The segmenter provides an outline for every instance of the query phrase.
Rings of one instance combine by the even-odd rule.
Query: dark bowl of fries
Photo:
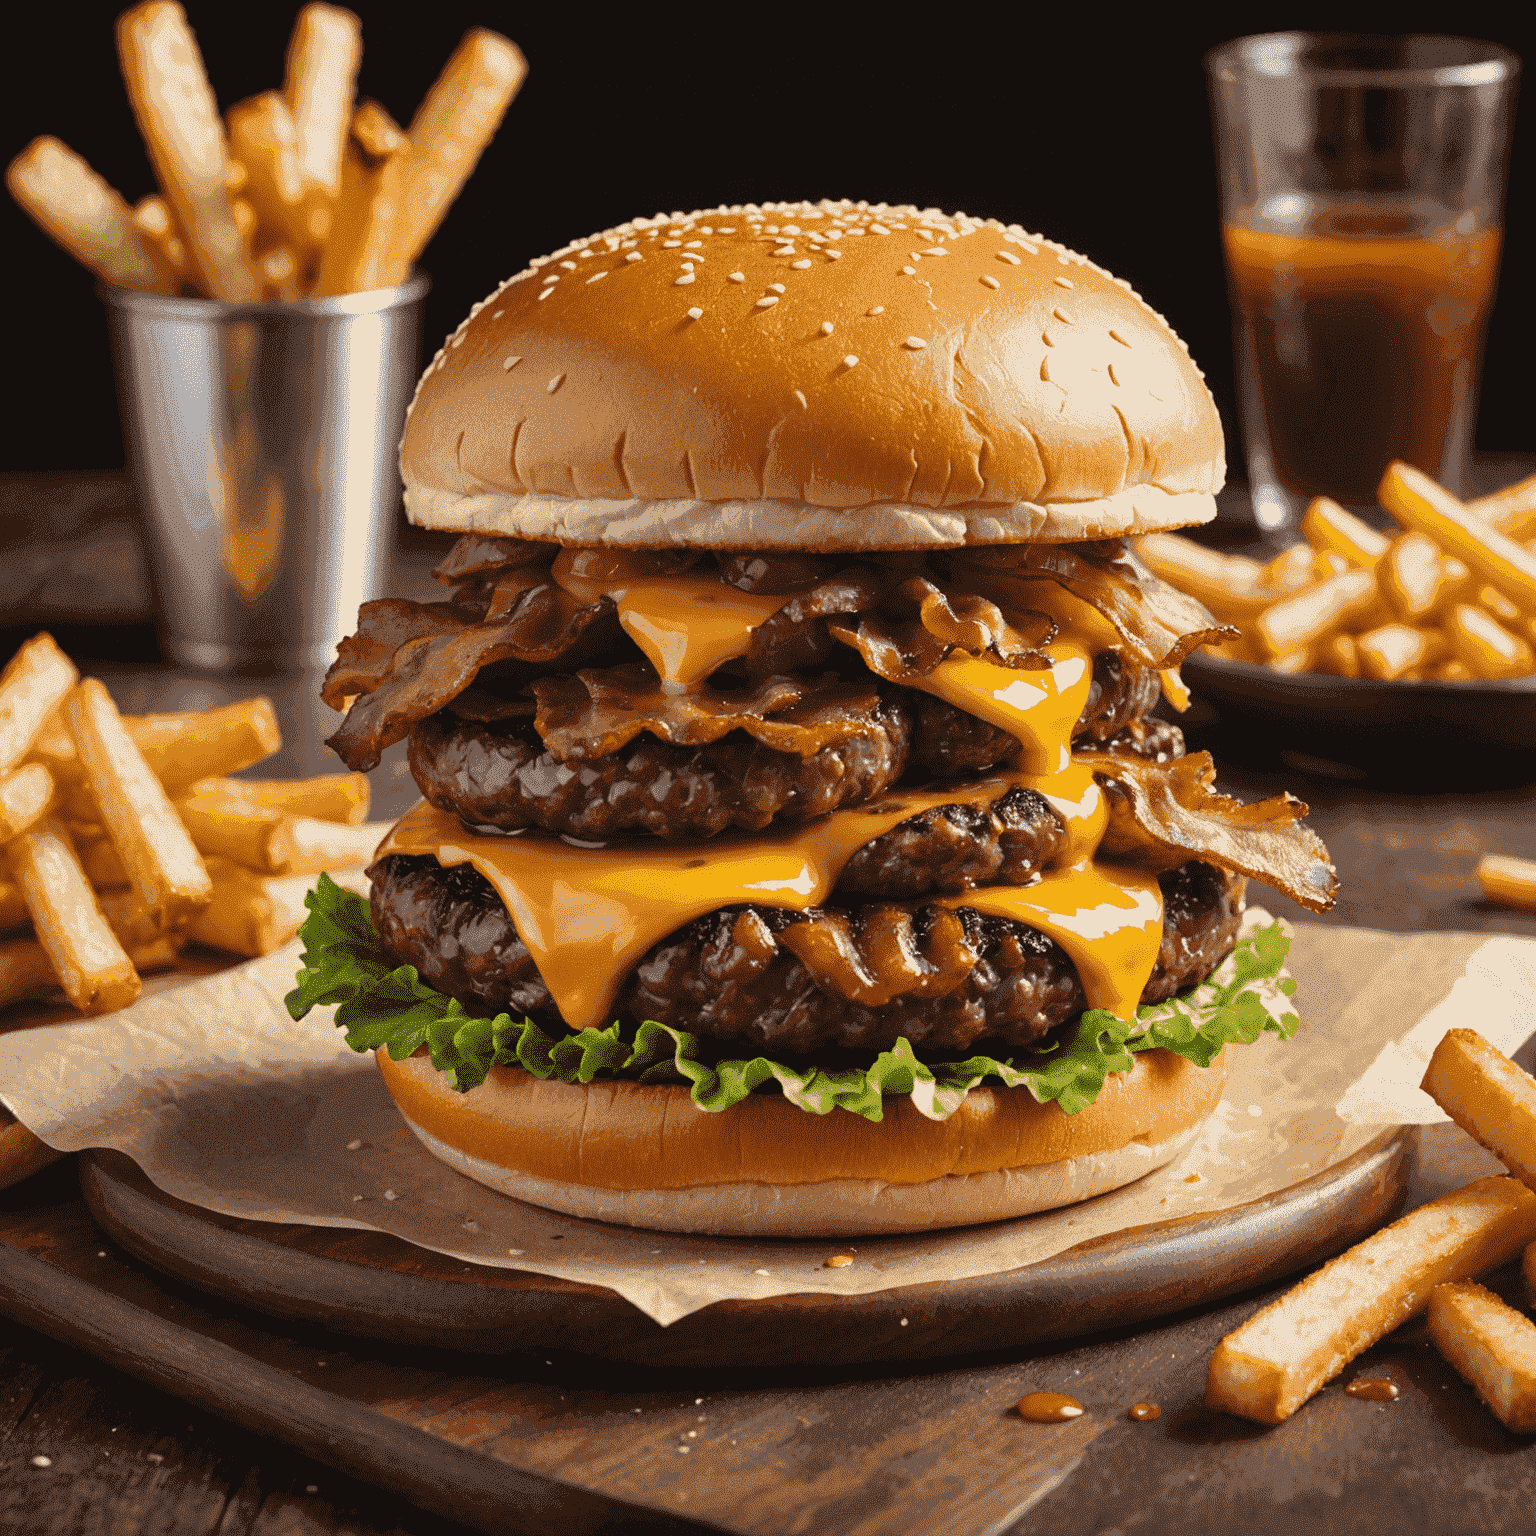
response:
[[[1401,530],[1382,532],[1324,497],[1312,503],[1302,521],[1304,538],[1266,563],[1213,550],[1177,535],[1149,535],[1138,542],[1139,554],[1164,579],[1200,598],[1215,615],[1241,632],[1240,639],[1196,653],[1182,668],[1196,698],[1216,708],[1226,732],[1329,760],[1402,781],[1457,783],[1536,776],[1536,476],[1466,505],[1407,464],[1393,464],[1382,480],[1380,499]]]

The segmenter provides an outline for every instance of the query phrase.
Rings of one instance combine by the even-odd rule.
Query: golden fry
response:
[[[19,1121],[0,1127],[0,1188],[5,1188],[22,1180],[65,1155],[52,1149]]]
[[[6,773],[20,763],[43,733],[50,717],[77,680],[78,672],[45,632],[22,644],[0,675],[0,774]]]
[[[71,836],[83,869],[91,883],[99,892],[127,887],[131,884],[127,871],[104,828],[100,826],[75,823],[70,826]]]
[[[1270,670],[1288,675],[1295,675],[1305,673],[1313,669],[1311,665],[1312,658],[1310,647],[1303,645],[1290,651],[1268,658],[1264,663]]]
[[[1213,1354],[1207,1376],[1207,1404],[1267,1425],[1282,1422],[1364,1350],[1427,1305],[1435,1285],[1476,1275],[1508,1261],[1536,1236],[1536,1196],[1513,1178],[1485,1178],[1421,1207],[1333,1259],[1223,1339]]]
[[[1335,553],[1353,566],[1370,570],[1386,551],[1389,542],[1387,537],[1327,497],[1318,497],[1311,503],[1301,520],[1301,530],[1314,550]]]
[[[1536,1082],[1474,1030],[1460,1028],[1449,1031],[1434,1051],[1420,1086],[1459,1126],[1498,1158],[1529,1188],[1536,1192]]]
[[[199,779],[234,773],[279,751],[283,741],[270,700],[257,696],[206,712],[156,714],[124,719],[130,736],[170,795],[180,795]]]
[[[1513,628],[1518,628],[1521,624],[1523,616],[1518,608],[1496,588],[1491,586],[1484,586],[1475,593],[1475,602],[1501,624]]]
[[[308,817],[292,817],[289,822],[295,853],[284,872],[312,874],[341,867],[366,865],[372,861],[377,848],[390,828],[388,823],[378,823],[349,826]]]
[[[188,833],[143,754],[136,748],[105,687],[93,678],[80,683],[65,703],[65,718],[99,804],[102,821],[136,891],[161,928],[177,927],[207,904],[213,894],[209,876]]]
[[[1256,583],[1275,597],[1301,589],[1319,579],[1314,569],[1315,551],[1306,542],[1292,545],[1262,567]]]
[[[410,142],[382,107],[368,100],[355,113],[347,140],[340,193],[334,206],[332,226],[313,291],[318,296],[370,290],[394,285],[388,256],[391,232],[400,213]]]
[[[1477,678],[1495,679],[1529,675],[1536,667],[1536,655],[1528,642],[1507,630],[1482,609],[1470,604],[1456,604],[1444,619],[1444,631],[1452,651]]]
[[[1536,911],[1536,861],[1501,855],[1486,855],[1478,863],[1476,874],[1487,899],[1525,910]]]
[[[1459,682],[1473,680],[1473,674],[1459,658],[1451,657],[1432,669],[1432,676],[1438,681]]]
[[[231,797],[220,796],[204,792],[177,801],[177,809],[200,853],[224,858],[247,868],[267,873],[289,872],[297,853],[292,831],[292,818],[281,811]]]
[[[331,200],[339,196],[345,139],[352,114],[355,85],[362,50],[360,22],[350,11],[316,2],[305,6],[297,18],[287,54],[284,96],[294,124],[301,171],[306,181]]]
[[[226,185],[228,157],[223,128],[198,49],[181,6],[170,0],[149,0],[119,17],[117,36],[120,62],[129,97],[159,182],[185,239],[188,261],[208,297],[234,302],[254,301],[258,296],[256,281],[247,262]]]
[[[208,861],[214,885],[213,902],[188,924],[187,935],[197,942],[251,958],[266,955],[294,937],[307,914],[303,898],[314,886],[313,875],[262,876],[220,858]],[[332,878],[345,887],[366,895],[369,886],[360,869],[333,872]]]
[[[1273,603],[1251,621],[1251,633],[1271,658],[1313,645],[1333,630],[1353,630],[1368,627],[1386,615],[1371,572],[1354,568],[1292,596]]]
[[[1321,674],[1353,678],[1362,676],[1362,663],[1358,645],[1354,637],[1348,634],[1336,633],[1327,637],[1314,647],[1312,659],[1313,669]]]
[[[179,294],[184,287],[195,285],[195,281],[186,252],[186,246],[165,199],[157,195],[144,197],[134,206],[131,216],[135,227],[170,284],[170,291]]]
[[[300,156],[297,130],[285,98],[277,91],[268,91],[232,106],[226,115],[231,150],[248,169],[243,195],[250,202],[267,237],[266,244],[308,251],[314,243],[309,234],[310,203],[316,199],[305,180]]]
[[[44,136],[34,139],[9,165],[5,179],[14,199],[53,240],[104,281],[121,288],[167,293],[176,291],[151,245],[141,234],[124,199],[81,158],[55,137]]]
[[[1434,665],[1446,657],[1449,644],[1439,631],[1416,628],[1407,624],[1392,623],[1358,636],[1356,643],[1361,675],[1376,679],[1399,679]]]
[[[1536,1324],[1475,1281],[1438,1285],[1431,1295],[1427,1317],[1430,1336],[1441,1354],[1475,1390],[1478,1396],[1507,1428],[1518,1433],[1536,1432]]]
[[[1500,491],[1467,503],[1467,509],[1507,536],[1518,541],[1536,537],[1536,474]]]
[[[217,778],[201,780],[192,786],[191,793],[232,799],[321,820],[356,825],[366,820],[370,802],[370,788],[367,776],[360,773],[344,773],[293,780],[272,780]]]
[[[133,964],[102,915],[62,823],[47,819],[11,842],[5,850],[10,872],[23,894],[38,940],[48,954],[53,970],[74,1008],[91,1015],[126,1006],[139,994],[140,981]]]
[[[1197,598],[1219,619],[1245,625],[1274,601],[1274,593],[1257,585],[1264,569],[1259,563],[1240,556],[1225,555],[1175,534],[1148,534],[1135,541],[1138,555],[1157,576]]]
[[[1382,593],[1401,621],[1410,624],[1424,624],[1441,614],[1453,604],[1467,599],[1473,586],[1472,574],[1461,562],[1444,556],[1434,542],[1423,534],[1407,533],[1392,541],[1375,569]]]
[[[385,277],[389,285],[403,281],[441,223],[493,137],[528,72],[524,56],[508,39],[483,28],[468,32],[419,107],[408,131],[411,149],[399,216],[391,233]]]
[[[1536,615],[1536,558],[1518,544],[1483,521],[1422,472],[1397,460],[1387,468],[1378,492],[1382,503],[1405,527],[1428,535],[1446,553],[1462,561],[1482,582],[1495,586],[1524,613]]]
[[[40,819],[52,809],[55,798],[55,786],[47,769],[38,764],[27,764],[0,780],[0,843],[7,842]]]

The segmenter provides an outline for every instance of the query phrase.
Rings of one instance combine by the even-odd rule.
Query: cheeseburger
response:
[[[1335,875],[1292,796],[1245,806],[1214,791],[1212,767],[1153,706],[1186,704],[1177,665],[1197,646],[1232,634],[1137,561],[1135,535],[1208,521],[1225,471],[1213,401],[1177,336],[1126,284],[1051,240],[964,214],[832,201],[736,206],[630,223],[577,242],[505,282],[452,335],[420,381],[400,452],[410,519],[459,536],[438,569],[445,600],[368,602],[326,681],[323,697],[346,715],[331,744],[357,770],[403,738],[422,798],[379,847],[368,904],[321,880],[292,1012],[329,1002],[355,1048],[370,1049],[407,1122],[432,1153],[495,1190],[573,1215],[667,1230],[792,1236],[922,1230],[1013,1217],[1091,1197],[1168,1162],[1217,1106],[1232,1049],[1294,1028],[1280,927],[1245,921],[1245,882],[1258,878],[1317,911],[1332,904]]]

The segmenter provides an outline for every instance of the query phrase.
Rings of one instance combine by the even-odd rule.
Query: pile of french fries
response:
[[[8,168],[7,184],[16,200],[53,239],[108,283],[126,288],[234,302],[277,301],[386,288],[402,283],[474,169],[526,75],[526,62],[510,40],[480,28],[467,33],[404,132],[376,102],[353,100],[362,49],[359,18],[346,10],[317,2],[301,10],[290,42],[284,86],[233,105],[222,121],[187,16],[172,0],[150,0],[119,17],[116,36],[125,85],[161,191],[132,206],[61,139],[35,138]]]
[[[80,676],[47,634],[25,643],[0,675],[0,1005],[61,989],[75,1008],[90,1015],[124,1007],[141,991],[141,973],[172,966],[189,940],[253,958],[291,939],[305,916],[304,897],[321,869],[360,894],[368,890],[362,871],[386,828],[366,822],[370,794],[363,774],[340,774],[293,782],[229,777],[276,752],[282,743],[269,700],[256,697],[208,712],[122,717],[101,682]]]
[[[1223,1339],[1209,1362],[1207,1404],[1262,1423],[1275,1424],[1287,1418],[1358,1355],[1406,1320],[1426,1310],[1429,1333],[1436,1346],[1506,1427],[1518,1433],[1536,1432],[1536,1323],[1474,1280],[1522,1255],[1523,1279],[1529,1291],[1536,1292],[1536,1082],[1473,1030],[1453,1029],[1436,1048],[1421,1085],[1455,1122],[1504,1162],[1513,1177],[1485,1178],[1419,1208],[1331,1261]]]
[[[1218,618],[1243,630],[1241,640],[1207,648],[1211,655],[1259,663],[1283,673],[1312,672],[1352,678],[1457,681],[1512,678],[1536,673],[1536,475],[1491,496],[1463,504],[1421,471],[1395,461],[1379,486],[1379,501],[1402,527],[1396,537],[1380,532],[1327,498],[1315,499],[1301,520],[1304,538],[1267,563],[1214,551],[1174,534],[1148,534],[1138,541],[1139,554],[1157,575],[1200,599]]]

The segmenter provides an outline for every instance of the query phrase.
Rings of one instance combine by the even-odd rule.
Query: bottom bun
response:
[[[1218,1104],[1228,1074],[1227,1050],[1205,1070],[1165,1050],[1140,1053],[1131,1072],[1110,1075],[1096,1103],[1072,1116],[1021,1089],[975,1088],[947,1121],[930,1120],[907,1097],[889,1099],[880,1123],[840,1110],[813,1116],[776,1094],[757,1094],[719,1114],[698,1110],[681,1085],[644,1085],[608,1079],[580,1086],[539,1079],[517,1068],[493,1068],[484,1085],[459,1095],[422,1051],[403,1063],[377,1052],[378,1068],[408,1125],[431,1153],[475,1181],[504,1194],[572,1216],[650,1229],[741,1236],[847,1236],[932,1230],[1009,1219],[1090,1199],[1163,1167],[1185,1147]]]

